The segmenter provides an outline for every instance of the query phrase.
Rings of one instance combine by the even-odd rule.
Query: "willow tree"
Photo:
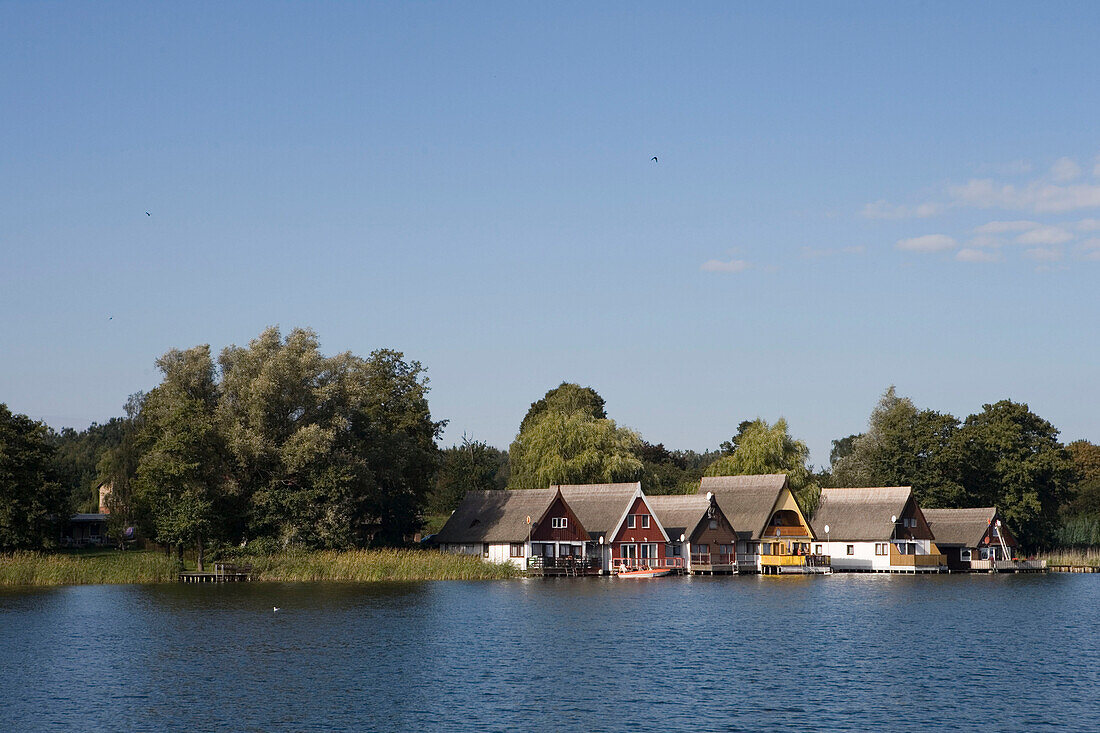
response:
[[[634,481],[640,478],[644,466],[636,454],[641,441],[637,433],[627,428],[618,427],[612,419],[596,418],[584,411],[566,412],[547,410],[530,421],[519,433],[509,449],[511,472],[509,488],[544,488],[550,484],[571,483],[600,483]]]
[[[730,453],[711,464],[706,471],[706,476],[747,475],[783,473],[788,475],[791,489],[805,512],[812,513],[816,506],[821,490],[814,481],[812,468],[808,464],[809,450],[804,442],[793,438],[790,434],[786,420],[780,417],[772,426],[761,418],[741,423],[738,434],[722,447]]]

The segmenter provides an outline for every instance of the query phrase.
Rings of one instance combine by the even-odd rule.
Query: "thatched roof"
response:
[[[823,526],[830,525],[829,539],[835,541],[885,541],[890,539],[895,528],[895,524],[890,517],[900,517],[912,494],[912,487],[877,487],[873,488],[823,488],[818,508],[811,522],[812,529],[819,538],[827,537]]]
[[[682,534],[689,537],[692,532],[707,515],[710,506],[710,502],[705,495],[647,495],[646,501],[665,530],[671,541],[677,542]]]
[[[939,546],[978,547],[996,516],[996,507],[985,507],[981,508],[945,509],[921,509]]]
[[[560,490],[564,499],[593,541],[598,541],[599,536],[609,534],[619,523],[635,495],[640,494],[640,482],[628,483],[589,484],[577,485],[551,485],[550,491]]]
[[[717,503],[727,519],[740,536],[745,534],[750,539],[761,539],[764,530],[771,517],[772,510],[783,488],[787,486],[788,478],[786,474],[766,474],[764,475],[750,475],[707,477],[702,478],[698,493],[704,495],[709,492],[714,494]]]
[[[535,489],[531,490],[494,490],[469,492],[434,539],[436,543],[462,544],[485,542],[518,542],[527,540],[529,528],[525,520],[529,515],[534,523],[544,515],[557,495],[556,489]]]

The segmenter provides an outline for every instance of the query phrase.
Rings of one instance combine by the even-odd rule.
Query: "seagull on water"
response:
[[[275,606],[274,608],[273,606],[273,613],[277,612],[281,610],[279,607]]]

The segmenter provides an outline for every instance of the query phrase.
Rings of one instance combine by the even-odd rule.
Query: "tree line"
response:
[[[429,385],[423,366],[395,351],[380,348],[364,358],[347,353],[324,357],[314,331],[268,329],[244,347],[230,346],[214,358],[208,345],[170,350],[156,361],[162,380],[151,391],[130,396],[122,416],[84,430],[55,432],[0,405],[0,549],[48,546],[57,536],[57,520],[72,511],[95,511],[94,486],[109,482],[112,535],[127,527],[168,548],[194,547],[200,558],[209,547],[245,546],[263,552],[287,548],[343,548],[402,543],[423,526],[440,523],[470,490],[526,489],[554,484],[641,481],[646,493],[694,493],[704,475],[787,473],[802,508],[812,514],[822,487],[910,485],[924,507],[998,506],[1027,547],[1100,545],[1100,446],[1081,440],[1063,446],[1055,428],[1023,404],[1003,400],[963,419],[917,406],[890,387],[870,414],[867,431],[834,440],[829,467],[812,467],[806,443],[793,437],[785,420],[742,420],[730,438],[708,451],[671,450],[610,419],[604,399],[592,388],[564,382],[531,404],[507,451],[464,436],[461,443],[442,449],[436,444],[446,422],[432,419],[427,400]]]

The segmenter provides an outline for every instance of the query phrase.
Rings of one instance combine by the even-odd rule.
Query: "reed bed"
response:
[[[147,551],[112,551],[81,553],[55,553],[17,552],[0,555],[0,586],[44,586],[94,584],[125,584],[166,582],[176,580],[177,566],[162,553]]]
[[[436,551],[397,549],[373,549],[371,550],[291,552],[239,558],[238,562],[251,562],[255,581],[344,581],[359,582],[382,581],[458,580],[482,580],[518,577],[521,573],[512,565],[485,562],[475,556],[447,554]]]
[[[1100,548],[1083,548],[1079,549],[1069,549],[1055,550],[1045,553],[1040,553],[1037,558],[1047,560],[1048,565],[1100,566]]]

